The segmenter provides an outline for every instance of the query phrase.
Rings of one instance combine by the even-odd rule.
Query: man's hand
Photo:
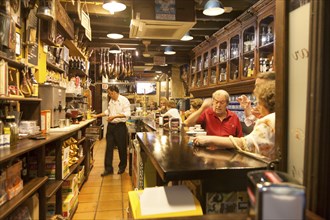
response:
[[[109,116],[107,120],[109,122],[113,121],[115,118],[115,116]]]
[[[94,118],[98,118],[98,115],[96,114],[92,114],[91,117]]]
[[[212,98],[208,98],[204,100],[202,105],[201,108],[204,109],[205,109],[212,106]]]

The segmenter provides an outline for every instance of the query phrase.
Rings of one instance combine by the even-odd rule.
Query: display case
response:
[[[196,80],[191,80],[190,91],[195,97],[206,97],[211,95],[216,89],[223,89],[227,91],[231,94],[251,93],[253,91],[256,77],[259,72],[275,71],[275,50],[274,46],[275,36],[274,29],[275,1],[268,0],[258,2],[247,11],[242,14],[236,19],[212,35],[208,40],[203,42],[192,50],[195,55],[193,60],[196,60],[196,66],[197,70],[191,72],[191,78]],[[209,63],[205,62],[209,59]]]
[[[196,77],[195,78],[196,74],[196,59],[193,59],[191,62],[190,74],[189,79],[189,86],[190,88],[194,88],[195,87]]]
[[[223,83],[227,81],[227,75],[228,51],[228,45],[227,41],[225,41],[219,44],[219,63],[218,67],[219,71],[219,76],[218,81],[219,83]]]
[[[256,39],[255,35],[256,31],[256,27],[255,25],[251,25],[244,29],[242,35],[243,33],[243,62],[242,79],[246,78],[250,78],[254,76],[255,76],[255,53],[256,43],[255,39]]]
[[[240,57],[239,58],[240,53],[239,49],[240,43],[240,36],[241,35],[237,34],[230,38],[229,45],[230,51],[229,70],[229,81],[235,81],[239,80]]]
[[[273,71],[275,70],[274,55],[274,16],[273,14],[269,14],[264,17],[261,18],[258,23],[258,28],[259,32],[258,33],[259,38],[258,45],[259,52],[258,55],[259,62],[258,63],[258,72],[264,72]]]

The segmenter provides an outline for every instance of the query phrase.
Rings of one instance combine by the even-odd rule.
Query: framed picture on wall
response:
[[[176,18],[176,9],[175,0],[155,0],[155,10],[156,20],[175,20]]]
[[[16,32],[16,36],[14,37],[16,37],[16,41],[15,54],[19,56],[21,53],[21,35],[20,34]]]
[[[16,26],[21,27],[21,1],[19,0],[10,0],[10,13],[12,18],[15,22]]]

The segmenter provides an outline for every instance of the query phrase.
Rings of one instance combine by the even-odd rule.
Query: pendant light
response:
[[[171,46],[167,46],[165,49],[164,54],[168,55],[172,55],[176,54],[176,53]]]
[[[114,44],[112,45],[111,45],[109,49],[109,53],[116,54],[121,53],[121,50],[119,46],[115,44]]]
[[[124,36],[122,34],[114,33],[111,33],[107,34],[107,37],[113,39],[122,39]]]
[[[190,35],[188,31],[181,39],[181,41],[189,41],[193,39],[193,36]]]
[[[104,0],[104,2],[102,6],[104,9],[109,11],[111,13],[109,14],[114,14],[116,12],[124,11],[126,9],[126,5],[122,3],[120,3],[116,1],[108,0]]]
[[[208,0],[206,4],[204,6],[203,14],[209,16],[216,16],[224,13],[224,7],[220,1],[218,0]]]
[[[43,1],[41,1],[37,11],[36,16],[37,17],[44,20],[53,20],[54,18],[53,7],[52,3],[45,0]]]

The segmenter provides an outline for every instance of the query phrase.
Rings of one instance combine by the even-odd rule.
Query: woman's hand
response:
[[[241,107],[245,110],[247,108],[251,108],[251,101],[246,95],[242,95],[240,96],[236,99],[240,104]]]

